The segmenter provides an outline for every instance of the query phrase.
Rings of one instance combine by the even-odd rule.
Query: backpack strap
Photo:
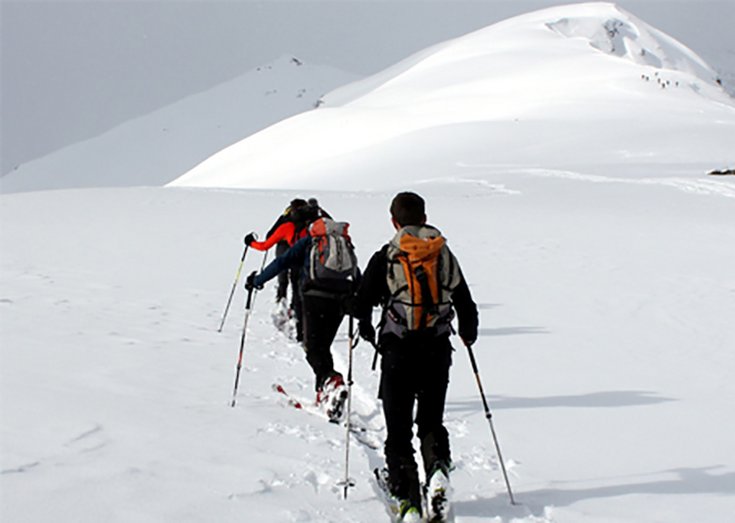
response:
[[[435,310],[435,304],[431,292],[428,277],[422,266],[418,266],[414,272],[420,287],[421,305],[421,316],[419,324],[419,329],[423,329],[426,327],[428,315]]]

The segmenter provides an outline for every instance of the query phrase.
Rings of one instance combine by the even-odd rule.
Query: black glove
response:
[[[360,320],[358,326],[359,334],[363,339],[367,341],[373,345],[375,344],[375,339],[376,333],[374,328],[370,320]]]
[[[354,302],[355,302],[355,298],[353,294],[347,294],[341,298],[341,305],[344,312],[347,315],[355,316],[355,310],[356,310]]]
[[[478,334],[477,327],[460,326],[458,334],[466,346],[470,347],[476,342]]]
[[[253,271],[246,279],[245,288],[246,290],[251,291],[254,289],[259,290],[263,289],[263,285],[262,284],[258,285],[255,284],[256,272],[257,271]]]
[[[465,345],[469,347],[471,347],[476,341],[477,336],[476,335],[470,336],[469,335],[460,333],[460,337]]]
[[[244,238],[244,243],[248,246],[250,246],[257,239],[257,235],[253,232],[248,233]]]

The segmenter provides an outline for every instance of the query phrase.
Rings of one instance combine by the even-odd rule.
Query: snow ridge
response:
[[[515,168],[547,168],[595,175],[640,177],[667,174],[673,163],[683,176],[696,176],[735,161],[726,136],[735,138],[735,103],[716,82],[716,74],[690,49],[609,3],[585,3],[546,9],[516,17],[426,49],[387,70],[326,95],[319,108],[281,122],[219,152],[170,184],[176,186],[247,188],[384,189],[425,180],[462,176],[457,167],[459,163],[478,163]]]
[[[638,65],[682,71],[690,74],[712,84],[716,84],[717,74],[702,59],[684,45],[662,32],[652,27],[628,12],[612,4],[607,4],[606,8],[611,11],[609,18],[601,18],[598,12],[591,16],[566,17],[545,24],[552,30],[568,38],[579,38],[588,41],[589,45],[603,52],[629,60]]]

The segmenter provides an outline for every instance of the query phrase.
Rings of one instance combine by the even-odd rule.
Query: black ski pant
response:
[[[288,268],[287,270],[283,271],[278,274],[278,285],[276,299],[286,299],[289,282],[291,286],[291,301],[289,307],[293,313],[296,325],[296,338],[300,343],[303,339],[302,312],[302,308],[300,288],[300,274],[301,268],[299,264]],[[287,242],[281,241],[276,244],[276,257],[282,256],[290,247]]]
[[[289,279],[288,273],[292,272],[289,268],[289,271],[284,271],[278,274],[278,283],[276,299],[277,301],[281,299],[286,298]],[[288,242],[283,241],[276,243],[275,256],[278,257],[285,253],[289,248]],[[297,287],[292,287],[292,290],[296,288]]]
[[[296,324],[296,338],[298,342],[303,342],[303,313],[302,294],[300,288],[300,268],[296,267],[291,267],[289,270],[292,292],[292,298],[290,307],[293,312]]]
[[[443,423],[446,394],[449,381],[452,348],[447,335],[436,336],[417,334],[401,339],[389,334],[381,339],[382,360],[381,365],[380,394],[386,423],[387,435],[384,449],[391,487],[395,496],[404,499],[409,499],[420,507],[420,493],[418,471],[412,443],[415,405],[416,409],[415,421],[420,442],[423,465],[427,475],[438,463],[449,465],[451,459],[448,433]]]
[[[345,313],[339,295],[332,296],[325,294],[312,295],[307,291],[302,294],[303,306],[303,329],[306,358],[315,375],[315,390],[319,390],[326,380],[335,373],[333,360],[331,352],[331,346],[334,340]]]

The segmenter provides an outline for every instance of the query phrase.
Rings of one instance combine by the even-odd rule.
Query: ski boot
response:
[[[399,501],[399,508],[397,521],[403,523],[418,523],[422,521],[420,508],[416,507],[410,500],[405,499]]]
[[[322,387],[317,393],[317,404],[323,408],[330,422],[339,423],[343,418],[345,414],[345,406],[348,394],[348,389],[344,382],[342,375],[336,372],[329,378],[325,382]]]
[[[451,494],[451,488],[449,480],[449,467],[441,461],[433,466],[428,478],[425,489],[426,500],[427,504],[427,521],[431,523],[442,523],[448,520],[450,506],[449,497]]]
[[[384,501],[391,516],[392,521],[400,523],[413,523],[422,521],[420,509],[410,500],[397,497],[392,491],[390,484],[389,474],[387,468],[375,468],[374,473],[375,479]]]

